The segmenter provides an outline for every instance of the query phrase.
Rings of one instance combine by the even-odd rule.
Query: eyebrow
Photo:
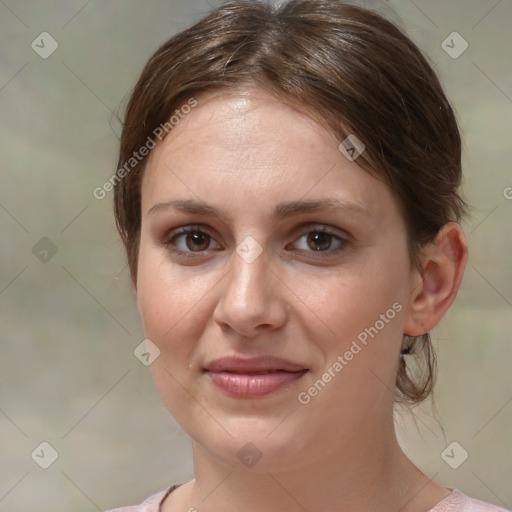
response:
[[[372,216],[369,210],[357,203],[347,201],[336,198],[325,198],[320,200],[308,201],[303,200],[280,203],[274,208],[274,217],[282,219],[296,215],[305,213],[325,211],[337,213],[348,212],[371,218]],[[225,223],[229,223],[229,217],[227,213],[200,200],[180,199],[176,199],[161,203],[155,204],[147,212],[148,215],[162,209],[171,207],[187,213],[217,217]]]

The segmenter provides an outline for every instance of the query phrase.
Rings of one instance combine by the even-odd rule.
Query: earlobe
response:
[[[433,241],[425,246],[423,252],[423,265],[422,270],[411,293],[409,303],[409,314],[403,329],[405,333],[412,336],[417,336],[430,331],[436,326],[454,301],[460,286],[466,265],[468,252],[466,239],[460,224],[453,222],[449,222],[442,227]]]

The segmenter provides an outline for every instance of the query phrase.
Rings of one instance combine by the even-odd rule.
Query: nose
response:
[[[273,330],[282,327],[286,322],[290,307],[286,299],[286,287],[280,278],[277,269],[271,269],[265,253],[260,254],[254,261],[244,259],[238,252],[233,252],[229,262],[230,267],[225,277],[221,281],[220,296],[213,315],[214,320],[225,330],[230,329],[245,337],[252,338],[268,330]]]

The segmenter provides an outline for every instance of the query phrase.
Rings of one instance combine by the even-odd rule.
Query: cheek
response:
[[[166,257],[165,250],[154,248],[142,236],[138,267],[137,296],[137,305],[142,318],[146,335],[153,334],[161,337],[165,332],[170,332],[180,319],[185,319],[187,312],[191,310],[194,303],[199,301],[200,295],[204,294],[201,281],[190,274],[186,275],[179,271],[179,267],[170,265]]]
[[[312,299],[308,302],[329,329],[322,329],[327,335],[320,338],[312,332],[311,339],[317,339],[322,353],[326,372],[342,355],[343,379],[337,379],[332,389],[334,401],[343,399],[348,401],[346,405],[352,400],[361,400],[386,394],[388,389],[393,389],[398,355],[403,333],[405,291],[407,287],[407,258],[396,255],[388,257],[380,251],[379,257],[370,257],[359,265],[345,272],[341,269],[329,279],[320,279],[309,282]]]
[[[318,315],[335,334],[336,338],[348,341],[366,328],[372,325],[397,302],[401,304],[404,298],[405,280],[404,272],[397,271],[397,267],[370,260],[345,272],[343,268],[329,278],[321,277],[308,283],[308,287],[312,297],[309,302]],[[396,307],[386,318],[391,315],[394,320],[400,318],[396,310],[403,308]],[[387,326],[392,324],[388,321]]]
[[[137,288],[137,305],[141,316],[145,336],[153,341],[160,349],[160,356],[152,367],[181,372],[188,370],[188,361],[190,361],[208,321],[211,317],[211,305],[208,301],[209,293],[216,284],[214,277],[199,271],[195,272],[192,267],[182,268],[176,265],[169,265],[164,252],[151,249],[141,249]]]
[[[208,317],[205,310],[207,304],[205,299],[210,281],[189,275],[185,277],[178,269],[171,267],[159,254],[141,251],[137,288],[137,303],[144,329],[144,335],[157,345],[160,351],[159,357],[152,363],[150,368],[155,386],[163,402],[176,421],[183,426],[187,426],[188,412],[193,405],[190,401],[192,396],[184,390],[189,388],[190,374],[189,365],[197,348],[197,342],[205,328],[205,322]]]

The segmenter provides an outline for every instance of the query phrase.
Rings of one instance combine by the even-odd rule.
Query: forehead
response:
[[[261,158],[272,155],[277,158],[278,153],[282,153],[290,163],[299,158],[299,154],[307,152],[318,159],[323,148],[318,146],[336,145],[336,138],[313,119],[258,89],[252,88],[245,90],[222,90],[211,93],[204,93],[195,99],[199,104],[182,118],[159,147],[160,153],[172,153],[174,159],[205,159],[213,166],[216,157],[223,155],[223,172],[234,171],[240,162],[228,168],[225,167],[228,159],[238,159],[243,152],[245,165],[253,158],[261,161],[258,165],[262,165]],[[203,152],[186,155],[189,148],[203,145]]]
[[[195,97],[198,104],[180,120],[167,137],[152,151],[146,167],[142,188],[143,213],[155,202],[169,200],[170,196],[186,196],[207,201],[215,196],[222,202],[229,198],[229,206],[239,205],[254,208],[273,202],[297,200],[306,195],[308,199],[335,192],[342,198],[363,203],[378,216],[379,205],[392,200],[386,186],[342,155],[338,148],[339,142],[333,133],[310,117],[260,90],[224,90]],[[254,205],[257,197],[262,201]]]

